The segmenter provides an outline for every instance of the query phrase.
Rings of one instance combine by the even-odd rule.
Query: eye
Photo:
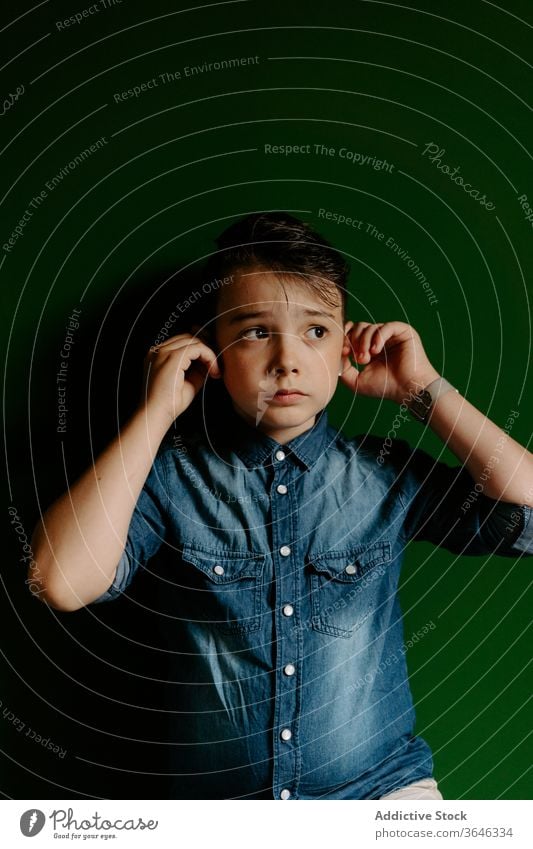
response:
[[[241,332],[240,337],[241,338],[247,339],[252,341],[266,338],[266,334],[267,336],[269,332],[262,327],[250,327],[252,328],[247,328]]]
[[[318,336],[313,337],[316,339],[320,339],[325,338],[325,335],[329,332],[327,328],[323,326],[314,326],[310,328],[308,332],[314,331],[318,331]]]
[[[259,326],[257,327],[252,327],[244,329],[240,334],[240,338],[246,339],[252,341],[257,341],[266,339],[270,332],[264,327]],[[325,338],[325,335],[330,332],[326,327],[318,325],[310,328],[305,332],[317,334],[310,338],[312,338],[316,340]]]

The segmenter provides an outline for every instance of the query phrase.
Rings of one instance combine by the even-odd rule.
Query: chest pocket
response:
[[[258,630],[260,626],[263,570],[265,562],[265,555],[257,552],[225,550],[212,551],[185,543],[182,550],[183,568],[179,576],[180,592],[180,607],[188,623],[208,625],[226,634],[242,634]]]
[[[353,547],[348,550],[328,552],[309,557],[308,564],[311,581],[312,629],[334,636],[348,638],[387,600],[389,582],[383,579],[391,558],[391,545],[389,541],[380,541],[374,543]]]

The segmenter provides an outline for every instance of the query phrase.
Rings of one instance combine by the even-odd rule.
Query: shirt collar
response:
[[[309,470],[325,450],[327,442],[328,419],[326,407],[317,414],[314,425],[310,428],[285,444],[280,443],[244,420],[234,409],[231,403],[227,403],[223,416],[225,423],[223,441],[227,449],[236,453],[249,469],[255,468],[264,464],[268,460],[275,462],[275,452],[279,450],[283,451],[287,457],[291,457]]]

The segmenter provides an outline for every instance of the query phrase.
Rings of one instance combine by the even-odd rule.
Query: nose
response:
[[[298,373],[300,367],[299,363],[298,346],[298,337],[292,334],[280,332],[274,335],[274,348],[270,364],[270,372],[276,374],[292,372]]]

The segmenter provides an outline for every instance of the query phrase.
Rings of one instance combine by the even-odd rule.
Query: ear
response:
[[[354,326],[354,322],[350,320],[345,322],[344,329],[344,333],[345,337],[343,341],[343,347],[342,352],[343,356],[348,356],[352,352],[352,348],[348,338],[347,338],[350,331]]]
[[[214,335],[214,331],[210,331],[210,329],[197,323],[193,323],[190,328],[192,333],[200,339],[205,344],[214,351],[217,356],[219,367],[222,374],[223,368],[223,358],[219,353]]]
[[[215,341],[209,328],[206,327],[197,323],[191,324],[191,333],[199,338],[203,342],[210,347],[214,348]]]

